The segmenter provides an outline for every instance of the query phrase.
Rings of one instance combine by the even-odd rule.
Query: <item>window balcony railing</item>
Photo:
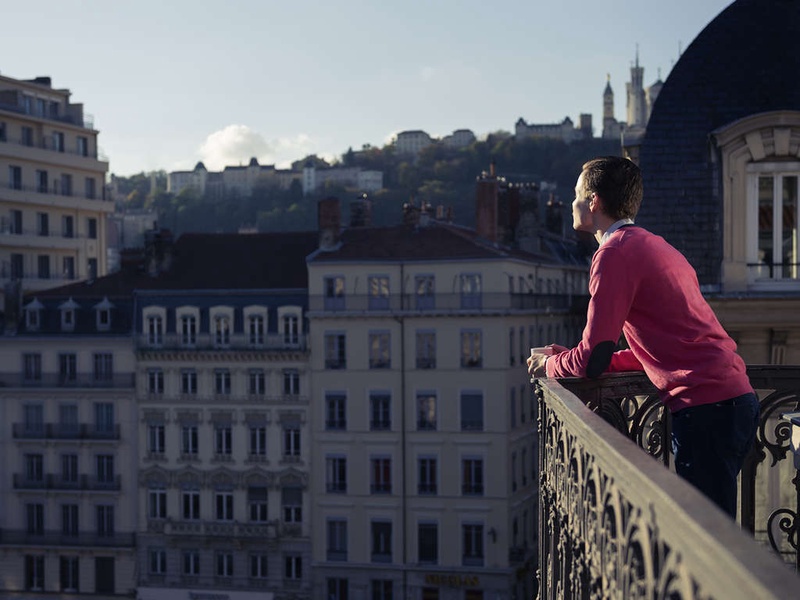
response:
[[[12,434],[15,439],[39,439],[62,440],[78,440],[82,441],[93,440],[103,441],[120,439],[120,425],[116,424],[107,428],[99,428],[94,424],[88,424],[84,423],[74,424],[47,423],[39,426],[23,423],[13,423],[12,428]]]
[[[170,535],[195,536],[202,537],[236,539],[240,538],[261,539],[275,539],[279,533],[279,520],[275,520],[264,522],[229,522],[210,520],[179,520],[167,519],[163,528],[165,534]]]
[[[94,476],[80,475],[73,479],[65,479],[59,475],[47,474],[40,478],[33,478],[21,473],[14,473],[13,482],[14,489],[23,490],[98,491],[121,491],[121,479],[119,475],[109,478],[100,479]]]
[[[321,295],[310,295],[309,300],[309,310],[318,312],[393,313],[397,312],[428,313],[460,311],[475,312],[487,312],[513,310],[521,310],[530,311],[552,309],[568,311],[585,312],[587,297],[585,293],[567,294],[549,294],[487,292],[479,294],[439,293],[433,295],[419,296],[412,294],[393,294],[377,298],[368,294],[351,294],[343,296],[329,297]]]
[[[223,342],[218,342],[214,333],[197,333],[189,340],[179,333],[168,333],[155,336],[147,333],[137,335],[136,341],[138,349],[143,350],[239,350],[264,350],[268,351],[281,350],[290,350],[305,351],[307,347],[307,337],[303,335],[296,335],[286,336],[282,334],[269,334],[258,340],[254,340],[247,334],[231,334],[228,340]]]
[[[135,375],[131,373],[118,373],[108,376],[97,377],[92,373],[78,373],[72,374],[46,373],[0,372],[0,387],[23,388],[107,388],[122,389],[135,387]]]
[[[136,539],[135,533],[117,533],[109,534],[93,532],[79,532],[75,534],[69,534],[58,531],[46,531],[40,534],[30,533],[24,530],[18,530],[2,529],[0,533],[0,546],[20,545],[25,546],[34,546],[38,548],[49,546],[100,547],[106,548],[113,547],[134,548]]]
[[[670,418],[648,380],[641,373],[609,375],[596,380],[575,379],[537,380],[539,439],[539,496],[538,524],[539,598],[574,597],[684,597],[684,589],[693,597],[724,598],[785,598],[796,594],[800,579],[777,558],[798,568],[798,517],[800,505],[790,447],[790,426],[780,415],[797,410],[800,400],[800,367],[750,367],[748,373],[761,401],[761,417],[755,446],[740,475],[740,527],[670,468]]]

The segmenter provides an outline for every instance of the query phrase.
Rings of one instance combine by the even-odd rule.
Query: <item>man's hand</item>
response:
[[[532,377],[537,378],[546,377],[546,362],[550,355],[538,353],[531,353],[531,355],[527,360],[528,372]]]

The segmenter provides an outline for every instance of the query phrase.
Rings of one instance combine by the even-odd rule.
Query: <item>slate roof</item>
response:
[[[721,282],[722,238],[722,199],[721,166],[712,158],[716,155],[709,136],[713,130],[753,114],[777,110],[800,110],[800,80],[795,76],[800,70],[800,3],[795,0],[738,0],[726,9],[705,28],[685,51],[666,80],[654,106],[640,151],[640,163],[644,179],[644,200],[636,222],[663,236],[685,254],[696,269],[701,285],[716,285]]]

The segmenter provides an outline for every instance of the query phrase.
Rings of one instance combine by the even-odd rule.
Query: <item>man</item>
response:
[[[752,444],[758,420],[759,405],[733,341],[727,334],[701,294],[695,271],[682,254],[660,237],[632,224],[643,195],[641,172],[633,162],[619,157],[603,157],[586,162],[577,181],[572,209],[574,230],[592,232],[600,245],[593,257],[590,272],[587,323],[578,347],[571,349],[552,344],[553,355],[532,353],[528,361],[528,372],[535,377],[596,377],[604,372],[644,370],[672,414],[672,443],[677,473],[697,487],[732,517],[736,518],[737,476]],[[629,349],[614,352],[620,332],[624,333]]]

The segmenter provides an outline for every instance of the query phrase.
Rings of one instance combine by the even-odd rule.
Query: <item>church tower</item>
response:
[[[614,93],[610,83],[610,74],[607,74],[607,83],[603,95],[603,121],[602,139],[612,139],[619,138],[621,129],[619,122],[615,119],[614,112]]]
[[[643,85],[644,68],[639,66],[638,45],[637,46],[635,64],[631,68],[631,79],[627,86],[627,123],[628,127],[645,127],[647,120],[647,107]]]

